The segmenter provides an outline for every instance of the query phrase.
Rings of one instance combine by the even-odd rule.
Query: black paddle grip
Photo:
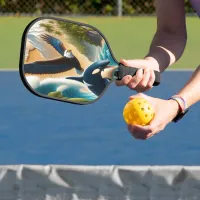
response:
[[[140,68],[129,67],[123,66],[125,65],[120,64],[118,68],[116,76],[117,78],[117,80],[121,80],[124,76],[129,75],[133,76],[137,74],[136,73],[139,69]],[[156,71],[154,71],[155,75],[155,81],[153,85],[154,86],[158,86],[160,83],[160,72]]]

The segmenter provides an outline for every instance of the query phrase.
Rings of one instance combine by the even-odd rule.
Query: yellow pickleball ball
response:
[[[155,113],[154,109],[150,102],[143,98],[136,98],[134,99],[129,101],[125,106],[123,112],[123,116],[126,123],[130,125],[140,125],[144,126],[149,124],[153,118]]]

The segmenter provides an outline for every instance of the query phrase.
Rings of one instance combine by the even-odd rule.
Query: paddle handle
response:
[[[116,76],[116,80],[121,80],[124,76],[128,75],[135,76],[137,71],[140,69],[138,68],[130,67],[124,66],[124,65],[120,63],[117,72],[116,70],[115,78]],[[153,86],[158,86],[160,83],[160,72],[156,71],[154,71],[155,75],[155,80]]]

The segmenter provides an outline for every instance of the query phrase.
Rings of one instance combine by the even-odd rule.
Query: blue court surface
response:
[[[200,108],[200,104],[194,105],[184,119],[176,124],[172,123],[162,132],[149,140],[145,141],[135,140],[128,132],[122,116],[122,110],[130,95],[136,93],[125,87],[116,87],[114,83],[111,86],[100,100],[94,104],[82,106],[58,102],[37,97],[30,93],[23,85],[19,76],[18,72],[0,72],[0,155],[0,164],[39,164],[43,165],[47,164],[100,165],[200,165],[200,132],[199,128]],[[189,78],[192,72],[176,71],[178,72],[165,72],[162,76],[162,84],[151,91],[148,94],[156,97],[167,98],[176,93],[184,84]]]

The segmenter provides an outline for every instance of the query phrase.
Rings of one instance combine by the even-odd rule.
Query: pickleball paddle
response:
[[[28,24],[23,34],[22,38],[19,70],[22,81],[28,90],[34,94],[40,97],[71,103],[82,105],[90,104],[96,102],[101,97],[112,82],[116,80],[121,80],[124,76],[129,75],[134,76],[139,68],[129,67],[125,66],[117,61],[114,57],[108,42],[103,34],[99,30],[92,26],[87,24],[51,17],[41,17],[34,20]],[[154,70],[155,78],[154,86],[160,85],[160,73]]]

